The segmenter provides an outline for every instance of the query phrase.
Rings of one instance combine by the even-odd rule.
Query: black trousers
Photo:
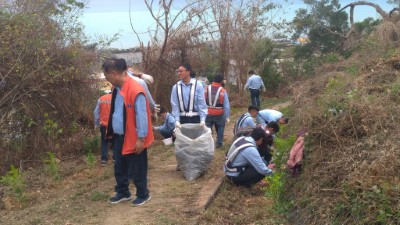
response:
[[[235,177],[227,176],[227,178],[237,185],[240,186],[250,187],[255,184],[262,180],[265,176],[259,173],[251,166],[249,166],[246,170],[242,172],[239,176]]]
[[[191,117],[185,116],[180,116],[180,122],[181,124],[192,123],[200,123],[200,116],[195,116]]]

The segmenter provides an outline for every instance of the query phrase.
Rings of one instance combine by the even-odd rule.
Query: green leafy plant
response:
[[[43,128],[46,134],[53,139],[56,139],[59,135],[63,133],[63,129],[61,128],[57,122],[49,118],[49,117],[48,113],[45,113],[44,116],[45,120],[46,119],[44,123]]]
[[[94,154],[93,155],[92,151],[90,151],[86,153],[86,161],[89,166],[92,167],[96,164],[96,160]]]
[[[58,180],[61,178],[59,174],[59,171],[58,160],[52,152],[48,152],[47,154],[47,158],[43,159],[43,163],[44,162],[46,167],[45,167],[47,172],[49,173],[54,180]]]
[[[0,178],[0,182],[8,187],[9,187],[19,200],[23,200],[24,199],[25,181],[25,180],[22,173],[16,168],[12,165],[11,165],[10,169],[5,175]]]

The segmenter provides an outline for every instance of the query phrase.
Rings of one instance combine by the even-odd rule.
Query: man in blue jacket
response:
[[[250,137],[241,137],[236,140],[231,146],[227,154],[226,161],[224,167],[224,171],[228,179],[237,185],[241,185],[243,186],[250,187],[255,184],[262,180],[266,176],[271,176],[274,172],[270,169],[274,167],[274,164],[267,165],[267,164],[260,155],[258,149],[257,151],[257,146],[261,145],[266,135],[265,130],[260,127],[256,127],[251,133]]]

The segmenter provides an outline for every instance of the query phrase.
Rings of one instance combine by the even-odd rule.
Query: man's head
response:
[[[277,122],[273,121],[270,122],[266,125],[266,129],[270,131],[273,134],[278,133],[280,129],[279,124]]]
[[[114,86],[118,87],[122,87],[123,84],[126,76],[127,70],[127,65],[125,59],[123,59],[112,58],[104,61],[102,67],[104,75],[107,81],[108,81]]]
[[[256,118],[257,115],[259,111],[259,107],[252,105],[248,107],[248,111],[250,115],[254,118]]]
[[[247,73],[250,75],[251,75],[255,74],[254,70],[251,70]]]
[[[282,117],[278,119],[279,124],[287,124],[289,120],[289,118],[283,117]]]
[[[167,110],[163,107],[161,107],[159,112],[158,115],[160,118],[165,119],[167,114]]]
[[[185,63],[181,64],[180,65],[176,71],[180,80],[191,80],[189,79],[194,77],[192,76],[195,76],[190,65],[191,64]]]
[[[222,83],[224,80],[224,76],[222,74],[218,73],[214,78],[213,82],[220,83]]]
[[[265,130],[260,127],[258,127],[254,129],[253,130],[250,135],[256,142],[257,147],[258,146],[262,144],[263,140],[266,136]]]

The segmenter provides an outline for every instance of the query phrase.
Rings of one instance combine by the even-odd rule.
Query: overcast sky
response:
[[[95,39],[97,36],[106,36],[110,37],[117,33],[120,33],[119,40],[113,43],[111,47],[118,48],[130,48],[138,45],[138,43],[132,30],[129,19],[129,0],[115,0],[111,1],[107,0],[85,0],[87,5],[81,20],[85,27],[85,33]],[[134,27],[138,32],[143,33],[149,29],[155,27],[155,23],[151,17],[143,0],[131,0],[131,8],[132,22]],[[360,21],[368,17],[379,18],[379,16],[372,7],[366,6],[357,6],[355,9],[355,20]],[[286,13],[279,17],[290,21],[294,16],[297,9],[304,7],[303,0],[288,0],[292,3],[285,6]],[[394,7],[387,4],[385,0],[373,0],[373,2],[381,6],[385,11],[389,11]],[[174,5],[177,7],[184,4],[185,0],[174,0]],[[343,6],[357,0],[340,0],[340,4]],[[141,35],[142,40],[147,42],[149,39],[147,35]],[[154,0],[157,4],[159,0]],[[349,9],[346,10],[349,14]]]

